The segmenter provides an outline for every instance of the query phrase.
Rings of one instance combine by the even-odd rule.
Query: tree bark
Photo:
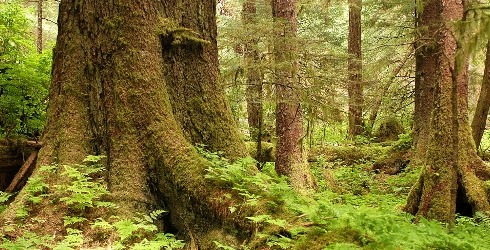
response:
[[[349,107],[349,118],[348,135],[350,139],[355,139],[355,137],[362,134],[364,129],[363,126],[362,112],[363,100],[362,71],[362,62],[361,39],[361,20],[362,0],[349,0],[349,27],[348,50],[349,57],[348,62],[348,85]]]
[[[420,58],[434,61],[434,82],[428,82],[426,78],[422,83],[434,87],[434,96],[426,152],[422,162],[424,166],[422,173],[417,182],[411,189],[405,209],[412,214],[446,222],[453,222],[456,213],[467,216],[473,215],[477,212],[489,212],[490,207],[483,181],[489,178],[487,167],[477,155],[473,140],[471,136],[468,118],[468,90],[467,59],[464,54],[457,54],[458,48],[456,39],[457,35],[452,25],[463,18],[463,4],[457,1],[445,0],[432,0],[425,3],[423,13],[421,17],[425,23],[430,24],[427,28],[428,32],[432,34],[435,41],[432,45],[433,50]],[[420,86],[423,90],[428,86]]]
[[[487,44],[487,47],[484,72],[481,89],[477,104],[476,110],[471,124],[472,134],[477,149],[480,145],[481,141],[486,125],[486,121],[488,116],[488,112],[490,107],[490,40]]]
[[[246,38],[244,42],[244,56],[246,71],[246,96],[249,131],[251,139],[257,143],[257,153],[262,151],[262,143],[261,143],[263,131],[263,96],[262,75],[261,70],[258,65],[260,61],[258,47],[258,41],[257,37]],[[251,26],[256,25],[256,20],[257,16],[256,9],[256,4],[255,0],[246,0],[243,5],[242,22],[245,29],[247,29]],[[260,153],[258,153],[256,158],[259,162],[262,161]]]
[[[303,154],[303,115],[300,100],[301,93],[297,75],[297,55],[298,51],[296,43],[297,23],[296,0],[272,0],[272,9],[275,27],[274,48],[274,54],[276,67],[275,72],[276,100],[276,134],[278,138],[276,150],[276,157],[275,168],[278,174],[287,175],[290,179],[291,183],[295,188],[302,189],[309,187],[312,183],[310,171]]]
[[[251,38],[247,38],[244,42],[244,57],[246,68],[246,77],[247,85],[246,89],[248,122],[252,139],[256,140],[259,131],[259,127],[262,117],[262,86],[260,69],[256,66],[259,61],[259,56],[257,48],[257,38],[253,37]],[[246,0],[243,5],[242,22],[246,30],[248,26],[256,24],[256,5],[255,0]]]
[[[138,0],[116,1],[77,0],[60,2],[58,41],[54,53],[53,79],[49,94],[48,120],[43,137],[44,146],[39,153],[38,166],[53,164],[78,164],[89,154],[106,154],[107,181],[112,200],[118,205],[118,216],[132,216],[139,211],[145,213],[157,209],[164,209],[170,213],[170,227],[175,229],[175,233],[188,241],[191,249],[212,249],[212,239],[247,234],[246,223],[237,226],[246,219],[231,218],[227,202],[214,199],[223,193],[220,188],[209,185],[204,178],[205,170],[209,163],[199,156],[192,144],[197,140],[190,131],[203,131],[200,139],[219,138],[229,143],[217,143],[212,145],[214,149],[221,150],[232,156],[237,154],[239,139],[231,138],[237,131],[232,122],[221,124],[230,115],[215,81],[216,51],[215,1],[189,1],[177,6],[175,2],[145,1]],[[49,220],[40,221],[35,225],[25,225],[31,230],[59,236],[63,228],[63,213],[59,203],[49,202],[32,217],[49,216]],[[175,23],[199,25],[209,37],[209,43],[193,38],[195,33],[189,32],[190,40],[169,43],[169,39],[177,39],[183,29]],[[10,208],[0,218],[5,223],[15,220],[15,207],[21,207],[26,190],[22,190]],[[195,112],[212,121],[190,119],[195,126],[208,122],[203,128],[190,128],[183,121]],[[168,82],[168,73],[174,73],[182,85],[177,86],[175,82]],[[189,102],[177,104],[188,93]],[[55,184],[59,177],[47,180]],[[212,122],[222,127],[210,128]],[[35,168],[33,175],[43,175]],[[201,89],[201,97],[196,96]]]
[[[37,11],[37,40],[36,45],[37,51],[38,53],[42,53],[43,47],[43,0],[38,0]]]
[[[426,4],[422,10],[417,10],[416,15],[416,41],[414,42],[416,62],[415,89],[415,96],[414,100],[415,104],[413,132],[414,154],[411,164],[416,165],[422,164],[422,160],[424,159],[428,143],[431,113],[433,109],[435,84],[437,80],[437,66],[438,64],[437,57],[433,56],[437,54],[435,38],[439,21],[438,18],[440,11],[435,4]]]
[[[166,7],[163,16],[173,21],[175,25],[192,30],[194,36],[199,39],[203,39],[211,43],[206,46],[201,46],[198,41],[193,44],[187,43],[176,45],[175,37],[165,37],[162,53],[164,58],[164,73],[167,89],[169,93],[173,111],[177,120],[184,131],[184,135],[194,144],[205,144],[210,151],[223,151],[228,158],[234,159],[246,156],[245,146],[230,111],[222,112],[229,109],[224,93],[224,88],[216,83],[219,71],[218,65],[217,30],[215,19],[216,10],[215,1],[205,5],[201,1],[179,0],[165,2]]]

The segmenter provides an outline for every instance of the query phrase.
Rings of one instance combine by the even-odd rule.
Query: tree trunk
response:
[[[437,52],[435,37],[439,21],[438,18],[440,11],[435,4],[426,4],[422,10],[417,10],[415,20],[417,31],[416,40],[414,44],[416,61],[415,90],[415,106],[413,130],[414,154],[411,164],[416,165],[423,164],[428,142],[431,114],[433,109],[435,84],[437,80],[437,72],[438,60],[436,56]]]
[[[488,112],[490,107],[490,40],[487,44],[487,47],[484,72],[480,94],[478,100],[476,109],[471,125],[472,131],[472,135],[475,142],[477,149],[480,145],[480,144],[486,125],[486,121],[488,116]]]
[[[303,136],[303,116],[300,101],[300,88],[297,76],[297,46],[295,41],[296,37],[297,25],[296,0],[272,0],[272,9],[275,26],[274,49],[275,62],[276,66],[275,75],[276,97],[276,134],[278,138],[276,150],[276,162],[275,168],[278,174],[289,176],[292,185],[296,188],[301,189],[306,188],[312,184],[311,175],[302,150]]]
[[[232,219],[227,205],[216,200],[222,193],[219,188],[208,185],[204,180],[205,169],[208,163],[200,157],[192,145],[196,140],[191,131],[203,130],[202,139],[219,138],[224,142],[211,145],[233,156],[239,150],[240,140],[230,136],[237,136],[236,129],[216,83],[216,50],[215,1],[190,1],[186,4],[175,6],[174,2],[144,1],[139,0],[115,1],[78,0],[60,2],[58,42],[54,52],[53,78],[49,96],[48,120],[43,137],[44,146],[39,153],[38,165],[79,163],[89,154],[106,154],[107,180],[112,199],[118,206],[118,213],[122,216],[133,216],[137,212],[147,213],[158,208],[169,211],[171,228],[175,229],[177,234],[188,240],[191,249],[212,249],[212,240],[228,235],[247,234],[246,229],[238,226],[240,219]],[[31,230],[59,236],[64,227],[60,204],[49,202],[32,217],[51,218],[29,226]],[[15,219],[15,207],[21,207],[26,190],[22,190],[6,213],[2,214],[1,220],[6,223]],[[182,29],[177,23],[199,25],[209,42],[193,38],[197,34]],[[167,82],[169,72],[179,79],[180,86]],[[185,103],[175,103],[183,100],[184,95],[190,99]],[[203,127],[193,128],[185,121],[197,126],[206,123]],[[194,111],[204,120],[195,120]],[[226,228],[234,228],[234,233],[227,233]],[[34,176],[43,174],[35,169]],[[161,16],[175,16],[175,20]],[[215,121],[217,128],[209,128]],[[185,10],[187,14],[176,18]],[[48,181],[56,183],[57,178]]]
[[[164,17],[172,21],[174,25],[192,30],[194,38],[185,37],[181,38],[186,42],[181,43],[178,37],[167,36],[163,38],[164,75],[173,111],[177,120],[184,131],[184,135],[193,143],[205,144],[209,150],[214,151],[222,150],[228,158],[234,159],[246,156],[245,146],[232,115],[230,111],[222,112],[229,109],[224,93],[224,87],[216,84],[219,71],[218,65],[217,42],[216,44],[217,32],[215,17],[216,8],[215,2],[204,4],[200,1],[180,0],[166,1]],[[201,41],[194,39],[203,39],[210,42],[207,46],[200,46]]]
[[[256,37],[246,38],[244,45],[244,57],[246,68],[246,98],[249,130],[251,139],[257,143],[257,153],[262,151],[262,143],[261,143],[263,131],[263,96],[262,75],[259,63],[258,39]],[[242,21],[245,29],[246,29],[251,25],[256,25],[256,20],[257,16],[256,11],[256,4],[255,0],[246,0],[243,5]],[[258,161],[261,161],[260,157],[260,153],[258,153],[256,157]]]
[[[463,17],[463,4],[456,1],[442,0],[432,0],[425,3],[423,12],[421,17],[424,22],[430,24],[427,28],[428,32],[433,34],[434,41],[431,53],[426,54],[420,59],[434,60],[434,82],[428,82],[425,78],[423,83],[434,87],[434,99],[427,144],[425,157],[423,159],[424,167],[417,183],[412,187],[405,209],[412,214],[446,222],[453,222],[456,213],[463,215],[470,216],[477,212],[489,212],[490,207],[483,181],[489,178],[487,166],[477,156],[468,121],[468,109],[467,105],[468,91],[467,58],[463,55],[457,56],[457,36],[452,25]],[[420,89],[426,89],[425,85]]]
[[[36,45],[37,51],[38,53],[42,53],[43,47],[43,0],[38,0],[37,11],[37,41]]]
[[[349,107],[349,119],[348,134],[350,139],[355,139],[355,137],[363,133],[363,124],[362,113],[363,97],[362,74],[362,64],[361,41],[361,20],[362,0],[349,0],[349,27],[348,50],[349,55],[348,66],[348,85]]]

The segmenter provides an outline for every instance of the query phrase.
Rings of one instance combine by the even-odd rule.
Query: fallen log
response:
[[[42,142],[38,141],[26,141],[25,144],[26,147],[33,147],[37,149],[39,149],[43,146]]]
[[[29,176],[31,175],[37,160],[38,151],[33,151],[27,160],[22,166],[15,176],[14,177],[12,181],[5,191],[5,192],[10,193],[12,193],[17,191],[21,189],[25,184]]]
[[[5,191],[9,186],[21,169],[25,162],[29,161],[28,156],[32,155],[33,152],[37,152],[42,146],[42,142],[34,141],[30,141],[7,139],[2,139],[0,142],[0,191]],[[23,174],[29,174],[29,171]]]

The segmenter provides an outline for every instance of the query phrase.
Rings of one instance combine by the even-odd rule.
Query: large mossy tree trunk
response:
[[[477,149],[480,145],[486,125],[486,121],[488,116],[488,112],[490,107],[490,40],[486,47],[487,51],[486,52],[485,66],[481,89],[473,119],[471,125],[472,131],[472,135],[475,142]]]
[[[276,102],[276,134],[278,138],[276,149],[276,157],[275,168],[277,173],[288,176],[293,186],[298,189],[303,189],[312,185],[312,177],[303,152],[303,113],[300,101],[301,92],[299,81],[297,75],[297,55],[298,51],[296,43],[297,23],[296,0],[272,0],[272,12],[274,20],[275,30],[274,45],[274,54],[276,67],[275,72]]]
[[[463,4],[457,1],[439,0],[433,0],[425,2],[421,19],[428,25],[427,30],[433,34],[432,52],[424,55],[428,62],[434,62],[434,82],[428,82],[424,78],[424,83],[434,87],[434,99],[426,149],[423,159],[423,170],[416,184],[412,187],[405,207],[406,211],[415,215],[446,222],[453,222],[456,213],[463,215],[470,216],[478,212],[489,213],[490,207],[483,180],[487,180],[489,176],[487,167],[477,155],[473,140],[471,136],[468,118],[468,87],[467,60],[463,54],[458,54],[457,35],[453,24],[463,18]]]
[[[191,32],[177,33],[183,31],[177,31],[162,37],[163,48],[162,52],[164,60],[164,73],[166,84],[175,118],[183,129],[185,136],[193,143],[205,144],[211,151],[223,151],[227,157],[234,159],[245,156],[244,143],[240,136],[235,122],[229,109],[224,93],[224,87],[217,84],[219,70],[218,65],[217,30],[215,17],[216,9],[215,4],[205,3],[201,1],[181,0],[165,1],[165,9],[162,17],[176,29],[177,27],[190,29]],[[211,42],[203,47],[201,39]]]
[[[216,199],[223,192],[217,187],[210,186],[204,179],[205,168],[209,165],[197,152],[193,146],[197,139],[188,135],[197,129],[187,127],[183,122],[189,114],[198,113],[203,120],[191,119],[195,126],[203,124],[203,136],[211,140],[215,137],[225,141],[212,146],[232,156],[241,155],[245,152],[231,118],[229,123],[224,117],[232,117],[216,84],[216,50],[215,1],[188,1],[176,7],[173,2],[145,1],[138,0],[116,1],[77,0],[60,2],[58,42],[54,52],[53,78],[49,96],[48,121],[43,138],[44,145],[39,155],[38,165],[79,163],[89,154],[106,154],[107,180],[112,199],[118,206],[118,215],[132,216],[137,212],[147,213],[155,209],[169,210],[171,227],[188,242],[191,249],[212,249],[211,239],[248,233],[242,228],[237,230],[240,219],[231,217],[227,206]],[[63,215],[55,203],[46,203],[33,217],[49,216],[50,220],[40,220],[33,229],[52,235],[63,231]],[[10,207],[1,217],[1,221],[6,223],[15,219],[15,207],[24,206],[22,197],[26,191],[22,190]],[[178,38],[183,30],[191,37],[178,43],[168,43],[168,39]],[[175,22],[199,28],[197,34],[175,26]],[[169,72],[173,72],[178,82],[167,83]],[[207,34],[208,43],[192,37]],[[185,104],[182,95],[185,88],[190,99]],[[199,13],[185,18],[180,12]],[[205,124],[217,122],[215,129]],[[43,174],[36,169],[33,176]],[[55,183],[58,178],[49,180]],[[180,68],[187,65],[191,68]]]
[[[348,62],[348,94],[349,110],[348,114],[349,118],[348,132],[348,136],[352,141],[357,136],[362,134],[364,132],[362,108],[363,104],[362,68],[361,34],[361,20],[362,0],[348,0],[349,8],[349,27],[348,50],[349,57]]]

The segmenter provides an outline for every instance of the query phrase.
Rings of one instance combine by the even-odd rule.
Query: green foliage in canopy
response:
[[[297,2],[298,20],[298,31],[295,39],[298,49],[298,68],[297,75],[300,82],[301,99],[305,120],[305,126],[313,130],[325,124],[337,124],[345,120],[347,109],[347,75],[348,8],[347,1],[333,0],[303,0]],[[386,117],[411,117],[413,109],[414,64],[413,42],[416,31],[414,24],[414,16],[415,2],[408,0],[390,0],[384,1],[364,0],[362,16],[363,81],[364,87],[364,107],[366,120],[372,110],[379,109],[377,121]],[[225,6],[218,16],[218,43],[220,50],[221,80],[224,86],[228,88],[228,94],[234,114],[243,125],[246,121],[245,89],[247,71],[261,71],[264,96],[264,118],[266,124],[274,124],[275,87],[274,76],[275,68],[280,67],[274,62],[273,47],[274,35],[270,4],[266,1],[256,1],[257,12],[252,21],[245,24],[242,19],[242,1],[223,1]],[[244,44],[252,45],[258,52],[258,59],[251,64],[245,61]],[[381,106],[377,107],[379,96],[382,100]],[[410,121],[403,121],[409,126]]]
[[[34,46],[35,42],[31,33],[33,26],[30,20],[26,17],[28,13],[24,7],[15,1],[0,2],[0,136],[24,135],[29,136],[37,136],[40,132],[44,124],[47,99],[46,97],[50,79],[51,61],[51,53],[37,54]]]

